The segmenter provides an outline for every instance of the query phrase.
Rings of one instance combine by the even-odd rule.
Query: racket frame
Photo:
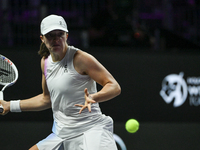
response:
[[[0,92],[0,100],[3,100],[4,99],[3,92],[7,87],[11,86],[16,83],[17,80],[19,75],[18,76],[18,71],[16,66],[15,65],[11,60],[4,56],[0,54],[0,59],[4,61],[11,66],[15,73],[15,78],[12,82],[8,83],[4,83],[0,81],[0,85],[4,86],[3,87]],[[4,112],[3,111],[3,107],[0,103],[0,113]]]

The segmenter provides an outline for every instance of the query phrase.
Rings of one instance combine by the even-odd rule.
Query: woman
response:
[[[111,118],[102,114],[98,104],[99,102],[103,102],[111,99],[120,94],[121,90],[119,85],[110,73],[91,55],[67,44],[68,34],[67,24],[61,16],[51,15],[43,19],[41,23],[41,35],[40,37],[42,42],[39,53],[42,57],[41,61],[42,77],[42,85],[43,93],[29,99],[6,102],[7,101],[0,101],[4,108],[2,115],[6,115],[9,111],[13,112],[30,111],[39,111],[52,108],[54,121],[53,125],[52,132],[48,137],[34,145],[30,150],[79,150],[116,150],[117,148],[112,135],[113,129],[113,122]],[[97,92],[96,86],[96,82],[102,86],[101,90]]]

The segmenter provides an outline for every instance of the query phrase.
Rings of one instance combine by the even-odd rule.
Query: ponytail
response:
[[[47,58],[49,55],[50,54],[49,51],[44,43],[42,42],[40,46],[40,51],[39,49],[38,54],[42,57]]]

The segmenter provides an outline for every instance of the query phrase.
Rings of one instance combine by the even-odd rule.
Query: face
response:
[[[68,36],[68,35],[65,31],[59,30],[54,30],[50,32],[44,35],[45,36],[40,36],[40,37],[42,41],[43,42],[44,42],[46,46],[49,50],[50,53],[54,53],[58,54],[64,52],[66,49],[67,43],[66,43]]]

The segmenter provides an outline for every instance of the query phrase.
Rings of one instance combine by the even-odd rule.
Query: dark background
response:
[[[39,34],[40,36],[39,27],[41,19],[47,15],[52,14],[62,15],[66,20],[69,30],[69,45],[73,45],[91,54],[99,60],[111,73],[119,83],[122,89],[122,94],[112,100],[100,104],[103,113],[112,117],[114,121],[114,133],[120,136],[126,144],[128,150],[138,150],[161,149],[165,150],[190,149],[199,149],[200,117],[200,111],[199,106],[190,106],[188,97],[182,106],[174,108],[173,103],[167,104],[165,102],[159,94],[164,77],[170,74],[178,74],[183,71],[185,80],[189,77],[199,77],[200,56],[199,45],[199,5],[198,1],[192,0],[185,1],[173,0],[154,1],[138,0],[118,0],[112,5],[114,9],[115,15],[108,17],[110,14],[105,9],[108,1],[95,1],[86,0],[82,1],[46,0],[1,0],[0,11],[0,40],[1,54],[11,59],[17,66],[19,73],[19,78],[15,85],[6,89],[4,93],[5,100],[20,99],[25,99],[36,95],[42,92],[41,83],[40,57],[37,53],[40,43]],[[0,116],[0,129],[2,133],[0,137],[1,149],[10,150],[14,149],[21,150],[30,148],[31,146],[47,136],[51,132],[52,120],[52,114],[50,110],[39,112],[8,113],[6,116]],[[140,128],[137,133],[131,134],[125,130],[125,122],[131,118],[136,118],[140,123]],[[103,35],[95,39],[95,35]],[[102,88],[98,85],[98,89]]]
[[[162,87],[161,84],[164,77],[170,74],[178,74],[183,71],[185,80],[189,77],[199,77],[199,68],[200,64],[199,60],[200,56],[195,54],[184,53],[180,54],[156,54],[146,53],[124,52],[108,52],[105,54],[101,52],[95,51],[95,49],[91,48],[89,53],[96,57],[111,73],[119,83],[122,89],[122,94],[110,101],[104,103],[100,103],[102,110],[105,114],[111,115],[116,122],[124,122],[130,118],[134,117],[141,121],[150,122],[199,122],[200,112],[199,106],[191,106],[188,98],[182,106],[175,108],[172,103],[168,104],[163,100],[159,93]],[[2,51],[2,54],[6,56],[10,56],[10,59],[14,61],[19,71],[19,78],[15,85],[6,89],[4,93],[5,99],[25,99],[36,95],[42,92],[41,85],[41,79],[40,58],[35,51],[21,51],[16,49],[16,52],[10,51]],[[48,110],[43,112],[25,112],[18,114],[11,113],[6,116],[1,117],[1,120],[10,120],[11,118],[17,121],[26,121],[27,119],[31,121],[52,121],[51,111]],[[102,88],[98,84],[98,89]]]

